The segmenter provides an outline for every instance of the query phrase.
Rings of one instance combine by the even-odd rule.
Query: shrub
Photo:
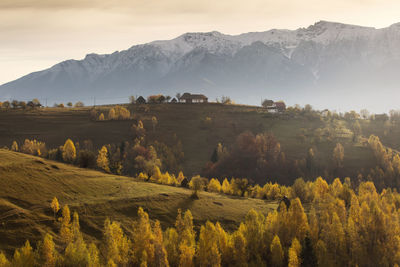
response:
[[[85,150],[80,150],[78,156],[78,165],[82,168],[94,168],[96,165],[96,156],[94,152],[93,151]]]

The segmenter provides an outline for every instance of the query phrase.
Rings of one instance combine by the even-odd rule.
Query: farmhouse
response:
[[[141,96],[139,96],[136,101],[137,104],[145,104],[146,102],[145,98]]]
[[[274,113],[283,112],[286,110],[286,106],[284,102],[282,101],[275,102],[271,100],[264,100],[262,104],[263,107],[267,109],[269,113]]]
[[[208,102],[208,98],[205,96],[201,94],[195,94],[185,93],[179,98],[179,102],[182,103],[206,103]]]

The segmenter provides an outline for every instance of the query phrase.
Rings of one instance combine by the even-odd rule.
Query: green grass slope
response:
[[[223,195],[204,192],[200,193],[200,199],[194,201],[190,196],[192,190],[143,182],[127,177],[110,175],[92,170],[82,169],[32,156],[0,149],[0,249],[11,253],[15,247],[20,247],[27,238],[33,242],[41,239],[45,232],[58,232],[58,225],[54,220],[50,205],[51,200],[55,195],[59,200],[61,205],[68,204],[72,211],[77,211],[80,216],[82,230],[88,238],[99,239],[102,235],[102,228],[104,221],[107,217],[122,222],[125,229],[129,232],[130,224],[136,217],[138,207],[143,207],[149,214],[151,219],[160,221],[163,227],[171,226],[174,222],[179,208],[183,210],[190,209],[193,213],[195,225],[198,225],[208,220],[221,222],[228,229],[233,229],[242,221],[249,210],[253,208],[265,213],[277,207],[277,202],[266,202],[262,200],[237,198]]]

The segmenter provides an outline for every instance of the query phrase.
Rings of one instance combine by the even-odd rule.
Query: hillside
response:
[[[62,205],[68,204],[72,211],[79,212],[82,231],[90,238],[101,239],[103,224],[106,217],[122,222],[124,227],[128,227],[130,222],[137,217],[137,207],[143,207],[149,214],[151,219],[160,221],[163,228],[170,226],[174,223],[179,208],[183,210],[190,209],[193,213],[195,225],[203,224],[207,220],[218,221],[228,229],[233,229],[241,222],[248,211],[253,208],[261,212],[265,213],[277,207],[276,202],[267,202],[255,199],[244,199],[209,193],[201,192],[199,201],[190,198],[191,190],[142,182],[135,179],[121,176],[108,175],[100,172],[79,168],[23,154],[0,149],[0,249],[11,253],[14,248],[22,245],[26,239],[36,242],[47,232],[58,232],[59,227],[54,221],[50,205],[52,199],[55,195]]]
[[[39,98],[44,102],[46,98],[50,103],[81,100],[93,104],[93,97],[97,98],[98,103],[119,103],[122,97],[160,93],[172,95],[189,90],[207,94],[211,98],[227,95],[238,101],[249,104],[258,104],[261,98],[284,98],[292,105],[309,103],[319,108],[342,109],[359,109],[367,107],[376,111],[381,111],[396,107],[397,103],[393,94],[399,81],[397,73],[400,60],[400,24],[396,24],[380,29],[324,21],[320,21],[308,27],[295,30],[283,30],[273,29],[263,32],[253,32],[232,36],[217,32],[199,33],[186,33],[172,40],[158,41],[133,46],[129,49],[105,55],[89,54],[82,60],[67,60],[42,71],[35,72],[0,86],[0,98],[13,98],[22,99]]]
[[[157,140],[173,146],[174,133],[182,143],[184,155],[183,170],[186,175],[190,176],[200,173],[211,156],[218,143],[222,143],[226,147],[231,147],[239,134],[246,131],[255,133],[269,132],[273,133],[281,145],[281,149],[288,159],[300,159],[305,158],[309,149],[313,148],[317,162],[322,168],[332,162],[332,152],[337,142],[343,143],[345,151],[343,175],[355,177],[360,169],[368,169],[375,166],[375,159],[370,149],[360,142],[353,142],[352,137],[351,124],[343,119],[327,120],[301,115],[279,114],[281,115],[268,114],[261,108],[249,106],[212,104],[203,105],[182,105],[160,104],[146,105],[146,109],[140,106],[130,106],[131,111],[137,118],[142,120],[147,131],[147,139],[152,140]],[[102,145],[113,143],[117,144],[132,139],[131,128],[133,121],[92,121],[89,116],[90,108],[71,109],[48,108],[30,111],[13,110],[0,112],[0,146],[10,146],[15,139],[21,145],[26,138],[44,141],[49,148],[54,148],[64,144],[67,137],[82,144],[84,140],[91,139],[98,150]],[[158,117],[158,125],[153,133],[151,121],[152,116]],[[332,137],[328,140],[323,134],[318,133],[324,129],[330,129]],[[109,106],[99,106],[96,110],[108,114]],[[201,122],[207,117],[211,118],[211,124],[206,126]],[[324,175],[324,173],[316,173],[315,175]],[[275,177],[264,177],[271,179]]]

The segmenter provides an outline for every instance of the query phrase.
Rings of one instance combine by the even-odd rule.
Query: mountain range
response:
[[[94,96],[99,103],[122,102],[117,97],[125,97],[125,103],[129,95],[144,96],[160,93],[173,96],[177,93],[189,92],[206,94],[211,100],[221,96],[230,96],[235,102],[247,104],[260,104],[261,99],[285,100],[289,105],[311,103],[314,107],[343,110],[367,108],[377,112],[397,108],[400,95],[400,23],[379,29],[333,22],[321,21],[308,27],[295,30],[272,29],[264,32],[253,32],[236,35],[228,35],[217,32],[197,33],[186,33],[172,40],[158,41],[133,46],[126,50],[104,55],[88,54],[83,60],[67,60],[55,65],[48,69],[32,73],[0,86],[0,98],[22,99],[37,98],[61,101],[82,100],[88,104]]]

